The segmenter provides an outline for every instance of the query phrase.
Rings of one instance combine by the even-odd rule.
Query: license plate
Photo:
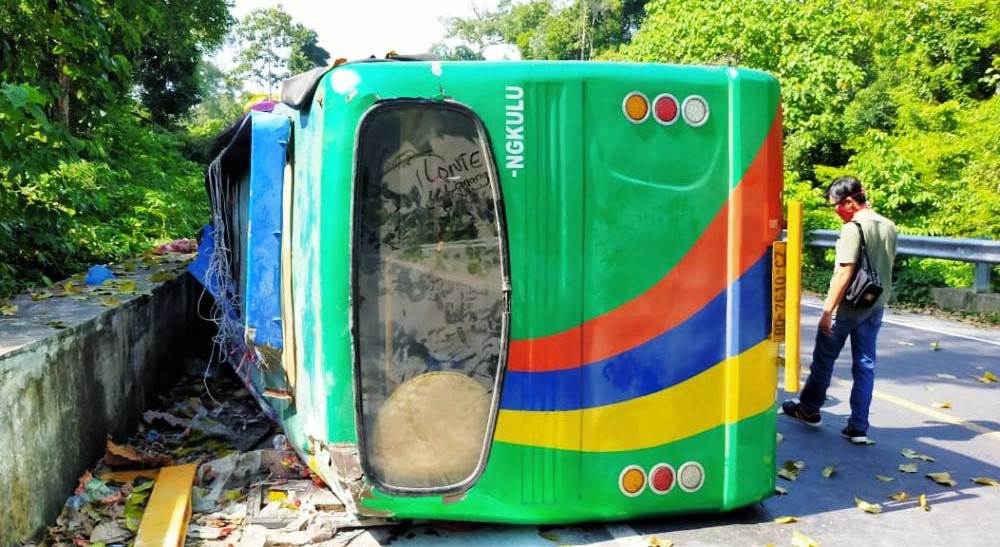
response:
[[[771,300],[772,311],[771,340],[775,342],[783,342],[785,338],[786,318],[786,276],[787,254],[786,241],[773,243],[772,255]]]

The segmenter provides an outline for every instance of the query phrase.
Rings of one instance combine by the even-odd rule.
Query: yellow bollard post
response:
[[[802,218],[802,202],[792,200],[788,204],[787,247],[787,277],[785,307],[786,334],[785,347],[785,363],[784,386],[785,391],[797,393],[800,389],[800,306],[802,287],[802,255],[803,241]]]

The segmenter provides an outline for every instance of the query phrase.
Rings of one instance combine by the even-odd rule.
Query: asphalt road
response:
[[[824,546],[898,546],[909,545],[958,547],[1000,545],[1000,488],[972,483],[973,476],[1000,479],[1000,383],[984,384],[974,379],[988,371],[1000,376],[1000,329],[975,328],[960,323],[889,310],[879,338],[877,375],[869,435],[877,443],[869,446],[854,446],[838,435],[849,413],[850,351],[846,348],[837,364],[821,428],[810,428],[779,416],[779,431],[784,438],[778,447],[778,462],[799,461],[806,463],[794,482],[779,478],[777,483],[788,492],[747,508],[724,514],[562,527],[476,526],[460,531],[422,525],[339,533],[337,542],[354,546],[395,545],[410,547],[488,545],[549,546],[564,545],[625,546],[785,545],[792,545],[797,532]],[[803,380],[807,374],[820,301],[807,297],[803,303]],[[926,473],[948,472],[957,483],[954,487],[940,485],[926,477]],[[856,507],[855,497],[881,506],[881,514],[869,514]],[[904,448],[932,458],[934,462],[903,457]],[[899,464],[917,463],[917,473],[900,472]],[[911,499],[899,503],[888,496],[905,491]],[[776,517],[793,516],[798,522],[778,524]],[[924,494],[931,510],[920,508],[918,495]],[[832,465],[836,470],[827,479],[820,471]],[[888,483],[876,479],[876,474],[893,478]],[[779,392],[779,400],[796,396]]]

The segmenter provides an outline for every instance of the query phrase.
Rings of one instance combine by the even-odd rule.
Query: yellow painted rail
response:
[[[146,508],[134,543],[134,547],[183,547],[191,514],[191,492],[198,464],[186,464],[178,466],[166,467],[161,469]]]
[[[802,203],[794,200],[788,203],[787,245],[786,252],[786,277],[785,319],[786,325],[784,391],[797,393],[800,389],[800,337],[802,277],[801,278],[803,237],[802,224]]]

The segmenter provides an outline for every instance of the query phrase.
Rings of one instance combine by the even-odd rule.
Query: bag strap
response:
[[[860,241],[856,263],[857,261],[855,272],[859,269],[863,268],[869,271],[874,276],[877,281],[878,278],[877,273],[871,263],[870,257],[867,251],[867,247],[862,227],[860,223],[856,221],[852,221],[859,231]]]

